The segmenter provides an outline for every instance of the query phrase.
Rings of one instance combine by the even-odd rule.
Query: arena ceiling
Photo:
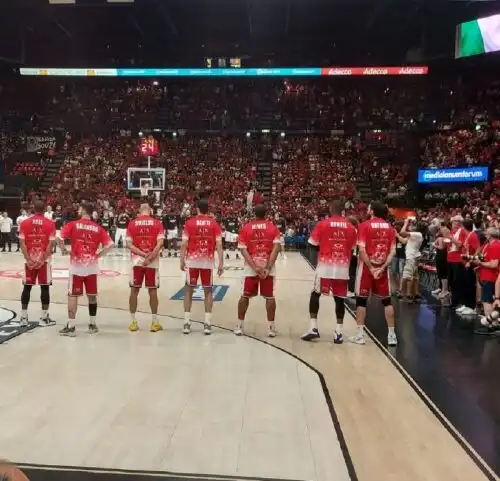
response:
[[[425,59],[452,56],[455,26],[458,22],[484,15],[500,12],[500,1],[396,0],[136,0],[132,3],[107,4],[105,0],[76,0],[76,5],[49,5],[49,0],[0,0],[0,57],[4,60],[35,66],[110,66],[112,59],[116,65],[127,66],[133,58],[136,65],[161,66],[201,66],[204,57],[242,55],[247,65],[262,65],[265,61],[288,65],[328,63],[338,64],[404,62],[408,52]]]

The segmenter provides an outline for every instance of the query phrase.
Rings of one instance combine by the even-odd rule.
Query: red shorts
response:
[[[202,287],[213,287],[213,269],[191,268],[187,268],[186,275],[186,284],[192,287],[198,286],[198,279],[200,280]]]
[[[155,289],[159,288],[159,271],[157,268],[138,266],[134,266],[132,270],[132,277],[130,283],[130,287],[140,288],[143,286],[149,289]]]
[[[333,296],[340,297],[347,297],[348,287],[348,280],[341,279],[337,279],[321,278],[320,281],[320,286],[321,294],[326,295],[330,295],[330,292]]]
[[[75,275],[70,273],[69,278],[69,283],[68,296],[80,296],[84,295],[84,288],[87,295],[95,296],[98,294],[97,287],[97,274],[93,274],[85,276],[81,276]]]
[[[264,279],[257,276],[248,276],[244,277],[243,284],[243,297],[252,297],[256,296],[260,293],[261,296],[265,298],[274,298],[274,276],[269,276]]]
[[[365,264],[360,261],[357,268],[355,286],[356,295],[360,297],[368,297],[372,294],[381,297],[390,297],[390,286],[388,268],[383,272],[378,279],[375,279]]]
[[[44,263],[40,268],[36,269],[29,269],[27,265],[25,265],[25,270],[23,283],[28,286],[39,285],[52,285],[51,267],[48,263]]]

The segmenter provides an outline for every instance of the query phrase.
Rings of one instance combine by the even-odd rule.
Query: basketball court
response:
[[[308,481],[475,481],[498,479],[482,460],[440,421],[378,345],[369,339],[366,346],[332,344],[334,307],[332,299],[322,298],[319,318],[322,337],[318,343],[304,343],[299,339],[308,326],[308,301],[314,273],[301,254],[292,253],[277,262],[277,338],[268,340],[263,300],[252,299],[245,326],[247,336],[240,338],[233,335],[242,276],[242,261],[226,261],[224,276],[215,279],[214,333],[208,338],[195,323],[191,336],[183,336],[183,279],[178,259],[161,259],[160,315],[164,330],[156,334],[148,332],[149,314],[140,314],[141,332],[128,333],[129,260],[125,251],[117,249],[101,261],[98,321],[100,332],[96,337],[85,334],[89,311],[82,307],[77,316],[77,338],[58,337],[57,330],[66,320],[67,269],[69,258],[56,255],[53,261],[55,278],[51,291],[51,315],[58,326],[21,330],[15,319],[20,310],[22,258],[18,253],[0,255],[0,386],[0,456],[21,465],[33,480],[97,479],[107,477],[135,479],[264,479]],[[40,314],[39,289],[33,288],[29,321],[37,321]],[[203,303],[194,301],[193,321],[203,320]],[[350,314],[344,322],[347,336],[356,328]],[[139,309],[148,313],[147,294],[142,292]]]

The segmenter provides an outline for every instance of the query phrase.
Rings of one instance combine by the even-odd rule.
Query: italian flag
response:
[[[459,27],[459,39],[458,49],[456,57],[458,58],[492,52],[500,50],[500,15],[494,15],[489,17],[483,18],[468,22],[462,23]]]

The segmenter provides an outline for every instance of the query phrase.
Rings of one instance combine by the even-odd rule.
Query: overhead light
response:
[[[251,133],[250,132],[246,132],[246,138],[250,138],[251,137]]]
[[[76,0],[49,0],[49,4],[54,5],[74,5],[76,4]]]

